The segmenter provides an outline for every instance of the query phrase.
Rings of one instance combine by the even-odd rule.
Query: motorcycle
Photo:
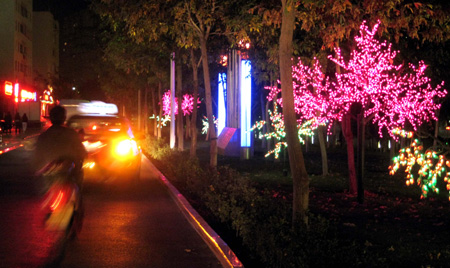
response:
[[[37,172],[37,175],[43,179],[45,192],[42,200],[41,207],[44,213],[44,225],[47,230],[60,234],[60,240],[64,243],[69,239],[75,238],[81,230],[84,214],[80,189],[77,182],[79,175],[74,162],[68,159],[59,159],[49,163]]]

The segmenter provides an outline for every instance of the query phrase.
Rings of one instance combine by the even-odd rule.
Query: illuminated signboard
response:
[[[116,105],[111,103],[106,103],[99,101],[92,101],[88,103],[80,103],[78,107],[78,109],[81,113],[88,114],[116,114],[118,113],[118,109]]]
[[[20,94],[21,102],[30,101],[36,101],[36,92],[32,92],[22,89],[21,90]]]
[[[15,83],[14,88],[15,103],[16,102],[18,102],[19,90],[19,83]]]
[[[13,93],[13,84],[11,82],[5,81],[5,95],[11,96]]]

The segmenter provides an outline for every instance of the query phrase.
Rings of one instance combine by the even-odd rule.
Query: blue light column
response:
[[[251,147],[251,131],[250,133],[251,126],[251,64],[249,60],[241,60],[241,80],[240,78],[241,85],[241,101],[241,105],[240,109],[241,113],[240,121],[241,135],[241,147]]]
[[[226,73],[219,73],[218,82],[218,127],[217,136],[219,136],[225,126],[226,122],[226,113],[225,96],[227,88],[226,85]]]

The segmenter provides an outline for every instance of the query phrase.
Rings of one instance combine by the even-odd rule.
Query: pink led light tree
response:
[[[188,94],[184,94],[183,97],[181,107],[182,107],[183,115],[186,116],[191,114],[193,110],[194,101],[193,100],[193,96]],[[163,114],[166,115],[170,115],[171,113],[171,107],[170,98],[171,96],[170,89],[163,94],[162,98]],[[175,105],[175,115],[179,114],[178,113],[178,105]],[[175,103],[178,103],[178,100],[175,96]],[[201,101],[196,102],[199,104],[200,102]]]
[[[328,57],[345,71],[336,74],[337,81],[335,89],[330,91],[331,118],[342,121],[344,115],[349,113],[350,108],[355,103],[359,103],[363,110],[364,118],[371,119],[373,123],[378,125],[379,135],[382,136],[382,131],[384,127],[393,138],[398,138],[391,131],[399,127],[403,129],[408,121],[415,131],[424,121],[437,120],[435,113],[441,106],[436,101],[446,95],[446,91],[442,89],[443,83],[433,88],[428,77],[424,74],[426,67],[424,62],[420,60],[418,68],[409,63],[409,70],[400,64],[396,66],[395,59],[398,51],[393,51],[391,45],[386,42],[380,42],[374,38],[379,25],[380,21],[370,31],[364,21],[360,28],[359,35],[355,37],[357,48],[352,52],[347,62],[342,55],[340,48],[335,48],[336,58]]]
[[[430,79],[423,74],[426,67],[423,62],[419,62],[419,68],[414,67],[411,63],[409,70],[402,65],[395,65],[395,58],[398,52],[392,50],[392,46],[386,42],[380,42],[374,38],[379,25],[380,21],[370,31],[364,21],[360,28],[359,35],[355,37],[357,48],[351,52],[348,62],[342,56],[340,48],[336,48],[336,57],[328,57],[343,69],[343,73],[336,73],[337,82],[329,93],[330,101],[329,119],[342,121],[342,127],[347,143],[349,171],[350,177],[350,193],[358,192],[358,198],[362,203],[363,193],[362,184],[364,157],[364,128],[365,122],[371,120],[373,124],[378,124],[379,136],[382,136],[382,129],[386,129],[391,137],[397,138],[391,131],[396,128],[404,128],[408,122],[414,130],[425,121],[437,120],[435,113],[440,107],[436,100],[445,97],[446,91],[441,88],[443,83],[433,88],[430,83]],[[353,157],[353,136],[350,129],[350,115],[351,107],[359,106],[361,110],[358,122],[359,157],[358,183],[356,183],[356,174]]]
[[[328,120],[327,116],[328,104],[327,98],[330,85],[328,78],[322,72],[322,68],[318,60],[314,59],[312,68],[306,65],[305,66],[299,58],[298,64],[292,67],[294,98],[294,108],[298,118],[297,122],[298,136],[301,142],[303,142],[302,136],[311,136],[313,130],[319,127],[319,141],[322,158],[322,170],[324,175],[328,174],[328,164],[324,134],[321,126],[325,126]],[[283,106],[283,101],[280,95],[281,89],[277,87],[265,87],[270,90],[268,97],[269,102],[275,100],[281,106]],[[276,132],[283,132],[285,129],[278,126],[284,125],[284,116],[280,118],[271,116],[271,120],[277,118],[278,123],[272,120],[272,126]],[[284,140],[284,134],[278,133],[274,137],[283,137],[283,140],[277,139],[275,154],[276,158],[280,149],[288,144]],[[268,139],[274,135],[265,135]],[[276,108],[274,113],[277,113]]]
[[[359,35],[355,37],[356,49],[352,51],[348,60],[342,56],[340,48],[336,48],[336,57],[328,57],[342,68],[342,73],[336,73],[336,82],[330,84],[321,71],[320,64],[316,61],[312,69],[305,66],[300,62],[293,68],[295,108],[299,124],[315,117],[319,123],[328,122],[329,128],[337,121],[341,122],[343,131],[347,142],[349,173],[350,193],[355,195],[358,191],[353,146],[353,136],[350,125],[353,107],[360,107],[360,129],[364,130],[364,123],[370,121],[378,126],[380,136],[382,136],[382,130],[386,129],[391,137],[397,138],[392,131],[397,128],[403,128],[409,124],[415,131],[424,121],[437,120],[435,112],[441,107],[438,101],[446,95],[446,90],[442,89],[443,83],[433,87],[429,78],[425,76],[426,65],[421,61],[417,67],[409,63],[409,69],[400,64],[395,64],[395,58],[398,52],[393,50],[390,44],[376,40],[375,35],[379,25],[379,21],[370,31],[364,21],[360,28]],[[275,87],[267,87],[270,91],[268,99],[271,100],[282,91]],[[363,130],[358,138],[363,141]],[[282,105],[282,99],[278,97],[277,102]],[[359,160],[362,168],[363,154]]]
[[[311,127],[314,129],[321,124],[326,124],[328,117],[327,113],[329,104],[327,100],[328,92],[330,85],[328,78],[321,71],[322,68],[318,60],[314,59],[313,67],[311,68],[303,64],[301,60],[294,66],[292,68],[294,95],[294,102],[296,114],[299,116],[297,121],[299,125],[314,118],[315,120]],[[283,105],[282,99],[280,95],[281,89],[275,86],[276,87],[264,87],[270,90],[268,97],[267,97],[269,101],[273,101],[276,95],[278,95],[276,99],[278,104],[282,107]]]
[[[169,90],[165,92],[162,97],[163,115],[169,115],[170,117],[171,111],[171,94],[170,90]],[[174,105],[175,107],[175,115],[179,114],[178,113],[178,105]],[[174,100],[175,104],[178,103],[178,98],[177,100],[176,96]]]

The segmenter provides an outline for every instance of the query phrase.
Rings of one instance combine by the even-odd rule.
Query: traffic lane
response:
[[[0,196],[11,196],[20,195],[35,196],[38,194],[39,186],[39,182],[34,178],[31,166],[31,158],[32,152],[26,150],[22,147],[19,148],[4,154],[0,154]]]
[[[59,266],[63,267],[195,267],[222,267],[219,261],[211,250],[186,219],[170,195],[167,188],[159,181],[159,176],[147,159],[143,158],[141,170],[141,180],[137,184],[114,182],[103,184],[86,183],[84,190],[85,217],[83,228],[78,239],[67,246],[65,257]]]

